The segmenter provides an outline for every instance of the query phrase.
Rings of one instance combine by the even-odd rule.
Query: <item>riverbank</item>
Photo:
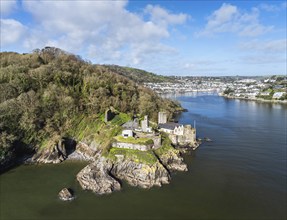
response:
[[[287,104],[287,100],[276,100],[274,99],[270,100],[259,98],[249,98],[243,97],[231,96],[220,93],[217,94],[220,96],[221,96],[225,98],[232,99],[236,99],[249,101],[253,101],[267,103],[285,104]]]

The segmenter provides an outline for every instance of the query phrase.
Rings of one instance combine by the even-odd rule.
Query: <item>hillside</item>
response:
[[[147,115],[152,119],[156,120],[158,110],[164,110],[172,114],[180,109],[179,105],[169,100],[161,98],[151,90],[138,85],[132,80],[128,79],[130,73],[124,75],[124,68],[113,69],[98,65],[93,65],[72,54],[67,53],[57,48],[47,47],[29,54],[20,54],[12,52],[1,52],[0,91],[0,158],[1,166],[3,161],[13,157],[13,152],[22,152],[30,149],[34,150],[53,147],[64,138],[71,138],[80,140],[96,132],[99,137],[101,129],[111,129],[103,123],[103,114],[107,108],[112,107],[123,115],[117,120],[126,120],[135,114],[140,116]],[[117,133],[117,129],[110,131]],[[109,138],[109,135],[105,134],[105,138]],[[142,71],[142,77],[146,73]]]
[[[104,65],[107,69],[113,72],[115,72],[132,80],[136,82],[137,83],[142,83],[146,82],[155,83],[168,82],[172,82],[173,80],[172,78],[165,76],[159,75],[139,69],[128,67],[123,67],[115,65]]]

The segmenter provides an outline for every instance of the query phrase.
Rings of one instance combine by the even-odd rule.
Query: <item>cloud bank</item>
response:
[[[224,3],[220,8],[212,13],[207,19],[207,23],[204,29],[197,34],[197,36],[210,36],[221,33],[234,33],[240,36],[254,37],[265,33],[272,30],[274,26],[266,26],[262,25],[259,21],[259,11],[257,8],[253,8],[251,12],[241,12],[238,7],[231,4]]]
[[[99,62],[106,62],[118,60],[135,65],[144,61],[146,56],[157,54],[167,54],[175,52],[175,49],[161,41],[170,37],[170,32],[169,27],[185,23],[188,19],[188,15],[182,13],[178,14],[174,14],[159,6],[147,5],[144,11],[145,15],[145,19],[140,15],[127,10],[128,1],[49,1],[41,0],[35,1],[23,0],[22,3],[24,10],[33,16],[35,24],[33,27],[28,27],[18,21],[10,19],[1,19],[1,29],[4,36],[1,43],[4,47],[5,45],[18,43],[21,37],[23,47],[30,49],[47,46],[55,46],[75,53],[79,53],[83,54],[90,59],[94,59]],[[3,10],[7,13],[12,10],[15,4],[6,4]],[[8,35],[12,32],[12,38]],[[29,28],[29,33],[25,32]]]

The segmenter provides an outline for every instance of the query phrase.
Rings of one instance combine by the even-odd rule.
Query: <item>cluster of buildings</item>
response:
[[[250,78],[246,77],[174,77],[174,82],[170,83],[145,83],[144,85],[160,94],[173,93],[203,92],[215,92],[219,94],[232,96],[236,98],[237,97],[252,99],[258,98],[279,99],[286,96],[286,91],[287,79],[283,77],[279,80],[275,77],[267,77],[263,78],[257,77]]]
[[[198,92],[221,92],[222,90],[222,83],[218,81],[204,81],[197,79],[192,80],[186,79],[182,78],[184,79],[179,79],[174,82],[162,83],[145,83],[144,86],[149,88],[155,91],[160,94],[169,93],[177,93]]]
[[[195,146],[196,142],[196,129],[189,125],[184,125],[177,123],[172,122],[168,122],[168,114],[165,112],[158,112],[158,121],[157,126],[153,126],[154,128],[151,127],[149,121],[148,116],[144,116],[144,119],[140,121],[138,118],[134,118],[133,120],[129,121],[122,125],[123,129],[121,134],[122,138],[119,142],[119,140],[115,141],[111,146],[121,148],[134,149],[144,151],[152,149],[157,149],[162,146],[162,141],[161,132],[166,133],[174,145],[189,146]],[[146,141],[151,140],[153,141]]]
[[[240,98],[253,99],[261,98],[264,99],[280,99],[284,97],[286,93],[286,86],[276,83],[276,80],[267,79],[263,80],[245,79],[241,80],[235,81],[226,85],[227,86],[225,90],[221,93],[224,95]]]

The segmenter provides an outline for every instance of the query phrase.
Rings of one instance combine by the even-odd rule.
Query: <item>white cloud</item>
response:
[[[229,32],[237,34],[241,36],[247,36],[251,37],[260,35],[272,30],[273,26],[265,26],[259,23],[259,9],[253,8],[251,12],[247,13],[248,12],[241,12],[236,6],[229,4],[224,3],[220,8],[212,13],[207,19],[208,21],[204,29],[196,34],[199,36],[211,36],[215,34],[221,33],[225,33]]]
[[[143,62],[146,60],[152,59],[154,60],[158,59],[158,54],[163,53],[167,55],[172,55],[177,53],[176,49],[173,48],[169,46],[159,43],[149,43],[151,44],[132,45],[132,55],[131,53],[132,58],[131,63],[136,65]]]
[[[15,0],[1,0],[0,3],[0,14],[5,16],[6,15],[10,14],[13,10],[17,8],[17,1]]]
[[[150,19],[146,21],[137,14],[131,12],[126,9],[127,1],[47,1],[43,0],[35,1],[24,0],[23,4],[26,10],[32,14],[37,22],[38,26],[32,33],[29,39],[25,40],[25,45],[32,48],[41,47],[44,42],[50,46],[56,46],[75,53],[85,51],[90,59],[100,59],[99,62],[108,62],[116,59],[127,62],[137,64],[145,58],[144,53],[148,54],[167,53],[171,52],[170,47],[161,43],[162,39],[170,37],[169,26],[172,25],[184,24],[188,16],[184,14],[173,14],[158,6],[153,6],[149,5],[145,10]],[[41,42],[37,41],[41,36],[45,36]],[[125,56],[122,55],[125,51]]]
[[[265,11],[270,12],[278,12],[282,10],[286,10],[286,6],[287,6],[286,2],[284,2],[280,4],[269,4],[263,3],[259,5],[259,8]]]
[[[185,23],[190,16],[189,16],[186,14],[181,13],[179,14],[172,14],[166,10],[161,7],[157,5],[155,6],[151,5],[147,5],[144,11],[146,12],[144,13],[150,14],[151,18],[151,22],[152,21],[157,24],[168,25],[178,24],[182,24]]]
[[[287,47],[287,40],[285,39],[281,39],[277,40],[261,41],[255,40],[243,43],[240,45],[240,49],[249,51],[254,52],[274,53],[286,53]]]
[[[17,42],[24,36],[26,32],[26,28],[24,25],[17,21],[13,19],[2,19],[0,20],[1,34],[0,33],[1,41],[1,47],[16,43]]]
[[[245,64],[267,64],[286,64],[283,67],[285,66],[285,70],[286,69],[286,65],[287,59],[286,61],[286,56],[284,57],[276,55],[263,54],[261,55],[253,55],[245,56],[241,57],[241,62]],[[284,70],[282,73],[285,72]]]

